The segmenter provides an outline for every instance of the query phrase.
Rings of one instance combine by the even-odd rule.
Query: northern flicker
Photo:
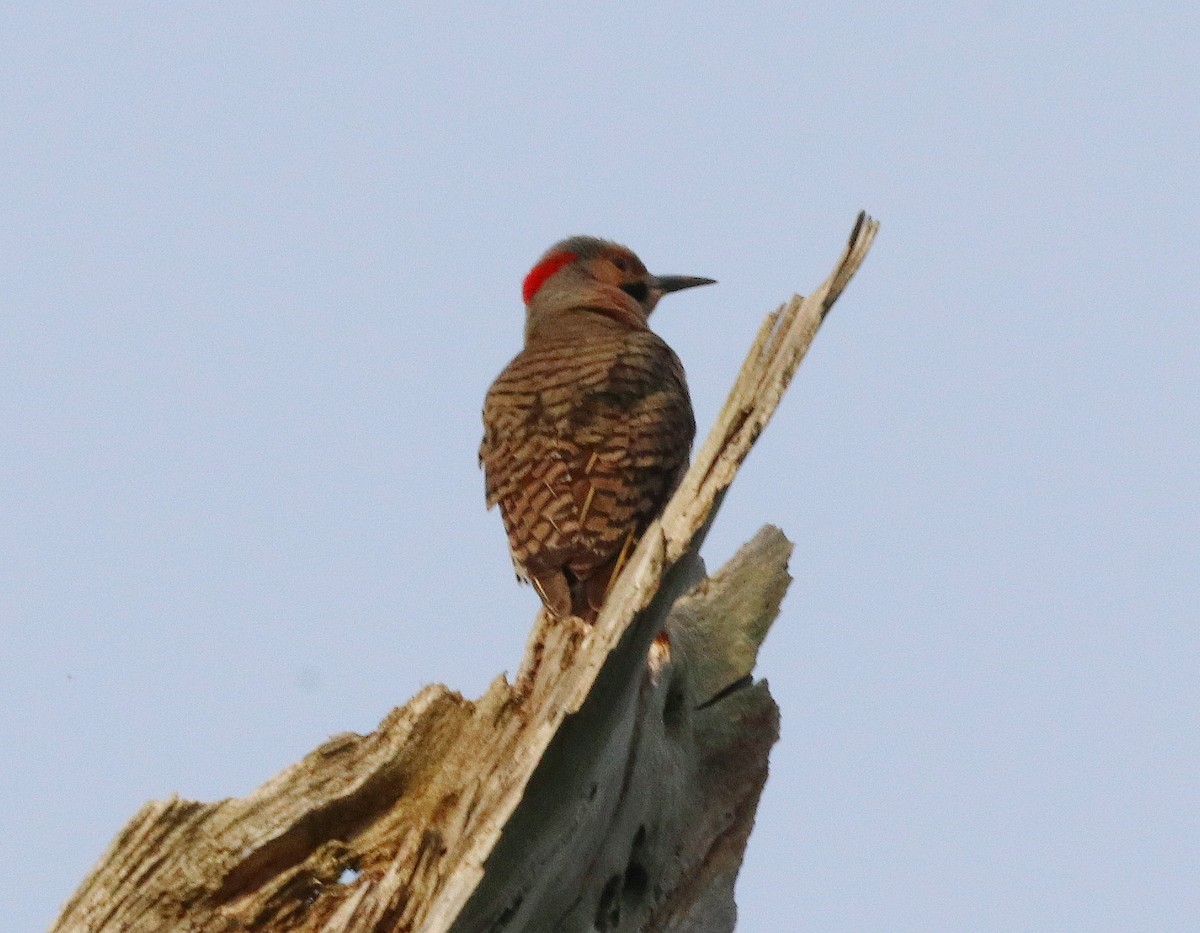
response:
[[[648,318],[663,294],[715,281],[704,277],[651,275],[635,254],[623,245],[580,235],[559,242],[544,254],[524,279],[525,345],[489,388],[483,409],[484,435],[478,458],[485,471],[487,507],[499,504],[517,576],[532,583],[551,614],[594,620],[617,572],[648,525],[659,514],[686,468],[696,428],[682,364],[666,343],[649,329]]]

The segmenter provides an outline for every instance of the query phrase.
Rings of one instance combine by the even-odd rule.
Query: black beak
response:
[[[703,285],[715,284],[716,280],[708,278],[691,276],[669,275],[665,276],[656,276],[654,280],[656,288],[664,294]]]

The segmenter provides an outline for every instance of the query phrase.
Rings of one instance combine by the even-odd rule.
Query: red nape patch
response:
[[[566,265],[578,259],[577,254],[565,251],[552,254],[535,265],[525,278],[522,291],[525,304],[529,304],[547,279]]]

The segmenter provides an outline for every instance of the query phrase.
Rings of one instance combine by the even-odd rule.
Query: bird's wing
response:
[[[572,443],[570,460],[572,515],[576,522],[575,551],[569,564],[578,575],[611,560],[621,549],[630,535],[638,538],[652,519],[660,512],[687,463],[696,428],[681,365],[671,350],[652,333],[631,334],[623,351],[610,368],[603,385],[586,392],[570,416],[568,432]]]
[[[577,578],[612,560],[632,536],[637,537],[662,507],[687,460],[695,428],[681,365],[668,346],[650,332],[616,334],[610,342],[592,340],[581,350],[578,344],[547,342],[520,353],[493,384],[484,406],[485,433],[479,456],[486,473],[487,505],[500,504],[515,565],[528,576],[568,567]]]

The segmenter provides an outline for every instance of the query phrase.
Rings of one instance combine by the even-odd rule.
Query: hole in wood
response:
[[[594,927],[598,933],[606,933],[617,928],[620,922],[621,910],[622,875],[613,875],[607,881],[602,891],[598,904]]]
[[[676,736],[683,727],[686,714],[685,707],[685,691],[682,676],[671,676],[663,706],[662,715],[665,728],[669,735]]]
[[[632,844],[628,863],[624,874],[623,895],[626,901],[635,905],[644,899],[649,886],[649,875],[642,861],[642,851],[644,847],[646,838],[646,829],[643,824],[638,830]]]

